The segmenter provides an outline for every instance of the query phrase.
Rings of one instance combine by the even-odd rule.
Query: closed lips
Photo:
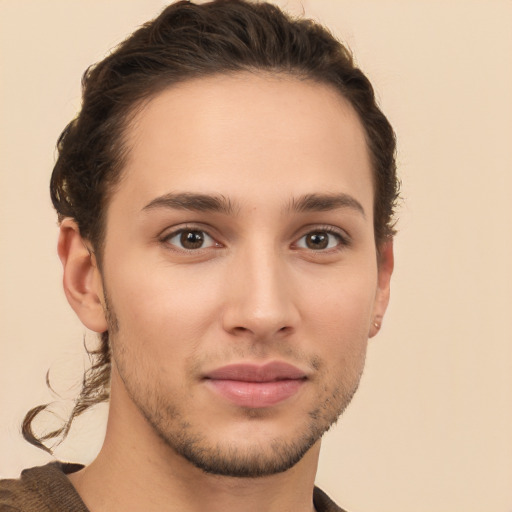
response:
[[[269,382],[283,380],[290,380],[305,379],[306,375],[303,371],[296,367],[287,363],[281,362],[272,362],[263,365],[247,364],[234,364],[219,368],[207,373],[205,376],[206,379],[220,380],[229,380],[249,382]]]
[[[205,377],[205,381],[213,391],[236,406],[247,408],[262,408],[274,406],[282,402],[296,394],[307,379],[306,374],[295,366],[281,362],[273,362],[264,365],[242,364],[229,365],[209,372]]]

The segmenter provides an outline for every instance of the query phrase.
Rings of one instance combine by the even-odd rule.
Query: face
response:
[[[129,154],[123,177],[109,204],[101,281],[108,311],[113,358],[112,406],[131,408],[171,450],[208,472],[236,476],[261,476],[292,468],[338,418],[356,391],[364,364],[367,343],[376,317],[381,318],[386,307],[390,269],[378,265],[373,230],[373,191],[370,162],[361,123],[348,103],[326,85],[289,78],[240,74],[191,81],[162,92],[143,107],[125,133]]]

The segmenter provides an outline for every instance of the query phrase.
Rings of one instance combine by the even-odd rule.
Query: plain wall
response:
[[[510,512],[512,508],[512,195],[512,2],[505,0],[304,0],[279,3],[320,20],[351,47],[376,88],[382,107],[396,129],[399,142],[398,160],[405,202],[401,207],[391,305],[381,333],[370,344],[365,374],[354,402],[324,442],[317,482],[343,507],[357,512]],[[45,386],[45,374],[51,368],[57,390],[72,397],[82,373],[84,331],[65,301],[56,249],[57,225],[47,192],[57,136],[80,106],[80,74],[141,23],[157,14],[164,4],[161,0],[0,0],[0,477],[16,476],[21,468],[46,462],[48,456],[24,442],[19,433],[20,420],[29,408],[53,398]],[[78,421],[68,440],[56,451],[59,458],[88,463],[101,445],[105,407]]]

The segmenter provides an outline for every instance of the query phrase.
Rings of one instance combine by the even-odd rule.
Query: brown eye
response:
[[[198,249],[203,245],[204,241],[204,236],[202,232],[198,231],[183,231],[180,236],[180,241],[182,246],[187,249]]]
[[[329,238],[328,234],[324,233],[312,233],[305,236],[305,240],[306,246],[310,249],[318,250],[319,249],[326,249],[329,243]]]
[[[190,250],[194,250],[216,246],[215,241],[206,233],[204,231],[191,229],[184,229],[170,235],[166,240],[166,242],[181,249]]]
[[[321,230],[308,233],[299,239],[297,246],[301,248],[305,248],[318,251],[334,248],[343,244],[344,240],[340,234],[331,232],[326,230]]]

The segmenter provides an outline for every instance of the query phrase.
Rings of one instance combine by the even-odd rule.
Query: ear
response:
[[[81,237],[79,229],[75,221],[69,217],[61,222],[58,244],[58,253],[63,266],[63,285],[65,294],[69,303],[84,325],[91,330],[99,333],[107,330],[108,326],[105,318],[103,306],[103,289],[101,275],[99,271],[94,253],[88,247],[85,240]]]
[[[376,335],[379,331],[389,302],[390,294],[390,281],[394,266],[393,240],[388,240],[381,244],[379,248],[378,261],[378,275],[377,290],[374,305],[373,315],[369,333],[370,338]]]

